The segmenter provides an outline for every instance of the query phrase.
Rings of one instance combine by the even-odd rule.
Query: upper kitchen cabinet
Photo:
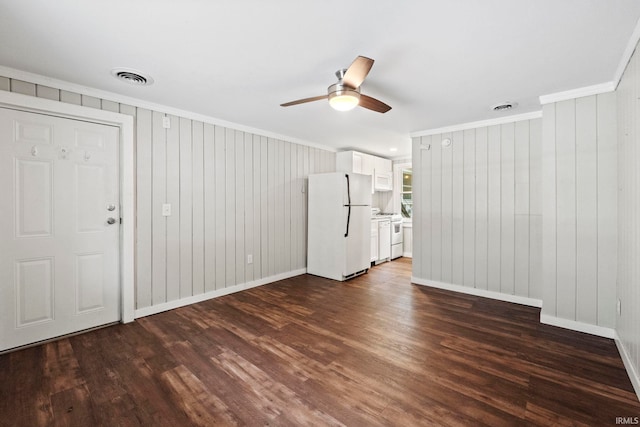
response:
[[[372,193],[376,191],[392,191],[392,162],[391,160],[355,151],[347,151],[337,153],[336,158],[336,170],[339,171],[358,173],[372,176]]]

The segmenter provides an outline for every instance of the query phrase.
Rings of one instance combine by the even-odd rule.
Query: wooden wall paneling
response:
[[[637,246],[638,236],[637,202],[638,198],[638,180],[637,172],[638,158],[637,154],[638,126],[637,92],[638,80],[637,72],[639,67],[636,58],[630,62],[630,83],[626,97],[626,132],[628,136],[624,168],[626,175],[626,195],[625,206],[626,216],[625,231],[629,233],[625,240],[625,250],[629,254],[625,264],[627,279],[625,288],[620,292],[621,308],[621,314],[617,323],[621,323],[621,329],[625,331],[626,339],[630,341],[631,354],[636,356],[634,360],[638,361],[639,353],[638,326],[637,317],[631,313],[639,311],[634,306],[637,301],[638,265],[637,259],[639,255]],[[630,306],[635,309],[629,310]]]
[[[500,289],[502,293],[509,294],[514,294],[514,282],[515,276],[514,265],[515,237],[515,217],[514,213],[515,195],[515,172],[514,168],[515,162],[514,154],[515,136],[515,123],[508,123],[501,125],[501,168],[500,172],[501,176],[501,217],[500,221],[501,227],[500,235],[501,239],[500,247],[501,253],[500,267],[501,271],[500,276]]]
[[[488,177],[487,182],[488,191],[487,195],[488,217],[488,260],[487,264],[488,272],[488,289],[492,291],[500,292],[501,286],[501,248],[502,240],[501,233],[502,229],[501,218],[502,213],[501,206],[501,129],[499,125],[488,127],[487,156]]]
[[[260,203],[261,221],[260,225],[261,241],[261,277],[265,277],[269,276],[270,268],[270,259],[272,258],[270,250],[270,213],[269,209],[270,205],[269,200],[270,191],[269,182],[270,173],[269,168],[269,146],[267,137],[261,136],[260,141]]]
[[[235,189],[233,191],[235,198],[235,234],[234,238],[235,242],[235,284],[240,284],[245,282],[245,267],[246,263],[245,252],[245,199],[244,192],[245,188],[244,151],[244,133],[236,130],[234,146],[235,148],[235,165],[233,169],[235,173]]]
[[[193,190],[193,175],[194,163],[198,162],[193,157],[192,124],[191,120],[183,118],[179,118],[179,215],[179,244],[180,248],[179,253],[179,270],[180,276],[179,297],[183,298],[194,295],[193,284],[193,207],[194,203]]]
[[[303,251],[303,266],[307,266],[307,249],[308,227],[308,178],[310,171],[309,158],[310,160],[310,148],[307,146],[303,146],[303,177],[304,181],[303,184],[305,192],[304,191],[302,204],[303,208],[302,216],[303,220],[303,237],[302,241]]]
[[[442,220],[441,225],[442,229],[441,233],[442,239],[441,243],[442,259],[442,273],[441,281],[451,284],[452,278],[453,221],[453,143],[447,147],[442,147],[441,154],[442,161],[441,165],[442,189],[441,198]],[[452,135],[450,133],[442,135],[442,138],[452,138]]]
[[[136,305],[137,309],[152,306],[152,281],[153,277],[152,270],[153,236],[152,227],[154,214],[153,207],[153,199],[154,192],[152,175],[153,171],[152,165],[153,159],[153,136],[152,111],[139,108],[137,112],[136,123]]]
[[[627,256],[623,265],[625,277],[624,283],[620,288],[618,297],[621,302],[621,312],[616,322],[620,333],[624,338],[632,358],[636,363],[636,368],[640,367],[640,335],[637,305],[640,301],[638,297],[638,261],[639,256],[638,247],[638,211],[637,207],[639,190],[638,181],[638,122],[638,86],[640,81],[639,76],[638,56],[636,51],[628,65],[628,85],[625,92],[623,117],[624,123],[624,152],[623,169],[625,173],[623,190],[624,210],[624,225],[621,233],[624,237],[623,249]]]
[[[284,164],[284,142],[281,140],[275,140],[276,147],[275,162],[275,195],[274,199],[275,209],[275,215],[274,222],[275,228],[274,232],[275,240],[275,246],[274,250],[275,258],[275,273],[278,274],[284,271],[284,262],[285,254],[283,253],[284,243]],[[317,152],[316,159],[316,168],[322,168],[321,153]]]
[[[6,77],[0,76],[0,90],[9,91],[10,91],[11,87],[10,86],[10,79]]]
[[[557,248],[556,244],[557,234],[557,209],[556,174],[556,104],[545,104],[543,108],[542,153],[542,161],[543,237],[542,241],[543,265],[543,282],[542,293],[543,301],[542,312],[555,317],[557,313]]]
[[[98,98],[86,95],[82,94],[84,95],[81,95],[81,105],[84,106],[92,108],[100,109],[101,107],[101,100]]]
[[[295,270],[299,251],[299,235],[298,224],[301,212],[299,211],[298,198],[299,191],[298,186],[298,144],[289,144],[291,151],[290,155],[291,159],[290,168],[291,173],[290,184],[290,195],[291,213],[290,226],[291,230],[290,249],[289,257],[290,261],[290,270]]]
[[[463,285],[464,267],[464,166],[464,146],[465,144],[462,131],[457,131],[452,134],[453,142],[451,146],[452,156],[452,219],[451,223],[452,229],[452,247],[451,251],[452,255],[452,266],[451,283],[458,285]]]
[[[12,92],[36,97],[36,85],[32,83],[20,80],[15,79],[11,79],[10,83],[11,91]]]
[[[166,168],[167,164],[166,147],[166,131],[162,126],[164,114],[154,111],[152,115],[152,216],[152,305],[166,302],[166,253],[167,249],[166,238],[166,218],[162,214],[162,206],[166,201]]]
[[[232,129],[224,128],[225,148],[226,181],[225,192],[225,199],[224,203],[225,209],[225,228],[226,232],[225,237],[226,262],[225,269],[226,274],[224,283],[221,287],[230,287],[236,285],[236,271],[235,267],[236,261],[236,199],[236,187],[235,183],[236,179],[235,170],[235,131]]]
[[[120,112],[120,107],[119,103],[113,101],[105,100],[101,100],[101,109],[103,110],[115,112]],[[54,90],[56,91],[50,95],[54,96],[58,96],[57,97],[59,100],[59,90]],[[40,90],[41,86],[38,87],[38,92],[40,92]]]
[[[118,112],[122,114],[128,115],[134,118],[134,128],[137,128],[136,118],[137,116],[137,109],[135,106],[124,104],[117,104],[119,109],[115,112]],[[105,108],[105,104],[103,102],[103,109]],[[135,140],[134,143],[135,145]]]
[[[475,265],[476,253],[475,249],[476,239],[476,232],[475,228],[476,222],[476,159],[476,129],[464,130],[464,190],[463,188],[464,206],[463,218],[464,224],[463,229],[464,233],[463,240],[464,249],[463,260],[464,271],[463,278],[463,285],[469,287],[475,287]]]
[[[433,135],[431,139],[431,174],[432,184],[431,201],[424,201],[431,204],[431,257],[432,261],[431,268],[432,268],[431,279],[438,281],[443,281],[442,264],[442,226],[443,222],[442,218],[443,214],[442,205],[442,175],[443,171],[442,164],[442,149],[441,142],[443,135]],[[414,247],[416,243],[414,240]]]
[[[220,256],[217,250],[217,240],[219,228],[219,208],[218,189],[220,185],[224,185],[224,177],[219,177],[218,160],[218,142],[216,138],[217,128],[210,124],[204,122],[202,132],[202,180],[202,191],[203,197],[202,202],[203,232],[203,291],[207,292],[217,289],[219,283],[224,283],[224,266],[220,266]],[[224,262],[224,251],[222,251],[222,262]]]
[[[192,205],[192,270],[193,294],[196,295],[203,293],[205,289],[205,266],[206,262],[211,262],[215,267],[215,261],[205,261],[205,246],[204,242],[205,234],[205,193],[204,170],[205,159],[204,150],[204,123],[195,120],[192,124]],[[209,246],[209,251],[213,251],[208,255],[215,255],[215,242]],[[215,231],[215,221],[209,224]],[[214,152],[213,147],[209,147],[208,152]]]
[[[597,208],[597,287],[597,315],[598,325],[606,327],[616,327],[616,265],[618,257],[617,250],[617,206],[618,186],[616,118],[617,113],[615,92],[597,96]],[[634,300],[639,303],[640,296]]]
[[[431,151],[425,148],[430,142],[432,136],[412,137],[412,153],[413,165],[412,186],[413,208],[413,216],[412,220],[413,224],[412,232],[414,236],[414,240],[418,242],[413,249],[412,276],[422,278],[430,278],[430,268],[426,268],[427,262],[430,266],[430,257],[427,253],[426,248],[431,246],[430,240],[424,239],[422,237],[423,226],[429,226],[429,221],[431,214],[429,209],[427,209],[428,204],[424,202],[430,196],[423,184],[425,180],[424,176],[431,173],[430,166],[430,157]]]
[[[226,243],[227,235],[230,231],[227,226],[226,194],[227,185],[226,140],[226,131],[224,127],[205,124],[205,146],[210,145],[210,155],[206,155],[209,165],[205,164],[205,225],[207,229],[206,237],[205,262],[206,267],[205,278],[211,277],[205,281],[206,291],[221,289],[226,287],[227,267],[227,258],[236,254],[227,252]],[[212,227],[207,227],[208,223]]]
[[[282,271],[291,271],[291,258],[292,220],[291,187],[291,180],[292,176],[291,171],[292,165],[291,144],[287,142],[283,142],[283,148],[284,152],[283,159],[283,222],[283,230]],[[325,161],[325,167],[327,167],[326,162],[326,158],[329,156],[324,155]]]
[[[629,154],[626,165],[628,186],[627,215],[628,221],[625,228],[630,232],[627,242],[629,257],[627,266],[629,279],[621,296],[622,309],[621,316],[618,321],[627,331],[625,339],[630,341],[630,355],[635,362],[636,379],[640,382],[640,347],[640,299],[640,264],[638,260],[640,256],[640,214],[639,209],[640,195],[640,175],[638,166],[640,162],[639,132],[640,124],[640,110],[638,106],[638,101],[640,94],[640,56],[637,49],[631,62],[631,83],[628,96],[628,127],[630,136],[628,150]]]
[[[529,189],[529,208],[530,212],[529,221],[530,228],[529,233],[530,238],[529,241],[530,246],[529,251],[529,295],[531,298],[542,299],[543,272],[542,251],[543,229],[543,221],[542,212],[543,208],[542,187],[542,119],[529,120],[529,178],[530,182]]]
[[[575,303],[576,291],[576,167],[575,99],[556,103],[556,142],[557,164],[556,168],[557,180],[557,276],[557,315],[562,318],[575,320],[576,307]]]
[[[60,101],[60,90],[52,87],[41,85],[36,85],[36,96],[40,98],[44,98],[49,99],[56,101]],[[118,103],[112,102],[115,106],[113,110],[111,104],[103,105],[100,107],[104,110],[118,112]]]
[[[244,181],[245,185],[242,194],[244,197],[244,244],[245,248],[244,265],[244,282],[247,283],[254,280],[254,268],[255,264],[254,243],[254,193],[253,189],[254,181],[253,176],[255,172],[253,165],[253,135],[249,133],[244,133]],[[251,255],[252,259],[251,263],[248,262],[248,255]]]
[[[276,140],[272,138],[268,138],[268,156],[267,160],[268,182],[267,196],[268,206],[268,238],[267,236],[269,259],[269,267],[267,276],[273,276],[276,272],[276,214],[276,170],[277,144]]]
[[[210,204],[211,208],[205,210],[205,224],[211,222],[212,230],[206,237],[207,247],[211,246],[211,250],[205,250],[206,257],[205,264],[211,271],[211,289],[207,288],[206,290],[221,289],[226,286],[227,257],[235,254],[228,254],[226,248],[227,230],[226,217],[226,194],[227,184],[225,127],[205,125],[205,145],[207,141],[207,127],[210,127],[212,155],[208,169],[205,162],[205,170],[212,175],[205,180],[213,179],[210,184],[211,190],[205,193],[205,206]],[[209,183],[205,183],[206,189]]]
[[[252,152],[253,184],[252,188],[253,210],[253,278],[258,279],[262,277],[262,243],[261,241],[262,231],[261,227],[263,214],[261,204],[262,195],[261,194],[261,176],[262,178],[261,161],[262,156],[261,147],[261,137],[258,135],[252,135]]]
[[[81,105],[81,95],[77,93],[61,90],[60,93],[60,101],[66,103],[78,105]]]
[[[475,195],[475,287],[481,289],[488,289],[488,128],[484,127],[475,130],[475,137],[476,187]]]
[[[305,221],[306,213],[304,208],[306,192],[304,192],[305,184],[304,164],[305,158],[304,146],[298,144],[297,149],[297,184],[294,188],[296,196],[297,209],[298,213],[297,218],[297,234],[298,236],[296,250],[296,260],[294,268],[299,269],[304,268],[306,264],[305,259],[306,248],[305,243],[305,235],[306,233],[304,219]]]
[[[577,321],[592,324],[597,324],[597,244],[597,190],[598,186],[597,163],[597,117],[596,96],[588,96],[575,99],[575,142],[575,176],[576,194],[575,198],[576,228],[576,289],[575,302],[576,306],[575,317]]]
[[[167,236],[166,239],[166,250],[167,254],[166,263],[166,275],[167,301],[172,301],[180,298],[180,242],[181,238],[180,233],[180,136],[180,121],[178,117],[174,116],[168,116],[170,121],[170,127],[166,130],[167,138],[166,145],[167,149],[166,158],[166,201],[171,207],[171,215],[166,217]]]
[[[514,240],[515,244],[514,259],[514,295],[530,297],[529,284],[530,229],[530,121],[520,121],[515,124],[514,167],[514,193],[515,231]]]
[[[415,212],[412,221],[420,227],[419,235],[411,241],[414,243],[417,237],[421,240],[419,250],[412,248],[412,254],[417,260],[421,260],[422,277],[427,278],[433,278],[434,268],[439,276],[441,273],[441,258],[434,260],[434,252],[435,248],[433,234],[435,215],[434,206],[440,206],[440,204],[435,205],[434,196],[434,171],[435,153],[434,148],[436,136],[427,136],[423,138],[424,145],[431,148],[427,149],[419,148],[422,159],[422,164],[418,178],[414,175],[413,179],[421,189],[420,194],[424,195],[418,201],[422,214],[416,217]],[[438,237],[437,245],[440,246],[440,241]],[[440,159],[440,154],[438,151],[438,163]],[[433,266],[437,261],[437,267]],[[439,190],[437,194],[441,194]]]

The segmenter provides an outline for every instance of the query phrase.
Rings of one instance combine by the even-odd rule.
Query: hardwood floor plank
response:
[[[299,276],[211,300],[38,346],[0,355],[0,426],[201,426],[220,425],[265,426],[336,425],[359,426],[478,426],[615,425],[615,417],[640,417],[640,406],[613,341],[538,323],[540,309],[410,284],[411,260],[401,259],[372,268],[369,273],[344,283],[307,275]]]

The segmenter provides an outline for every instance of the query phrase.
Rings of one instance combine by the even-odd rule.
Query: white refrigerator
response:
[[[337,172],[311,175],[308,182],[308,240],[307,273],[341,281],[366,273],[370,265],[371,187],[371,176],[351,173]]]

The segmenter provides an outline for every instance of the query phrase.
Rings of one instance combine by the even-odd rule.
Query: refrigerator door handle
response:
[[[344,235],[344,237],[348,237],[349,232],[349,228],[351,209],[350,188],[349,175],[345,173],[346,182],[347,186],[347,190],[348,204],[344,206],[349,208],[348,209],[347,220],[346,227],[346,231]]]
[[[349,175],[347,174],[345,174],[346,181],[347,187],[347,193],[348,201],[348,205],[351,205],[350,190],[350,186]]]
[[[348,205],[348,210],[346,227],[346,231],[344,235],[344,237],[348,237],[349,233],[349,228],[351,209],[351,205]]]

